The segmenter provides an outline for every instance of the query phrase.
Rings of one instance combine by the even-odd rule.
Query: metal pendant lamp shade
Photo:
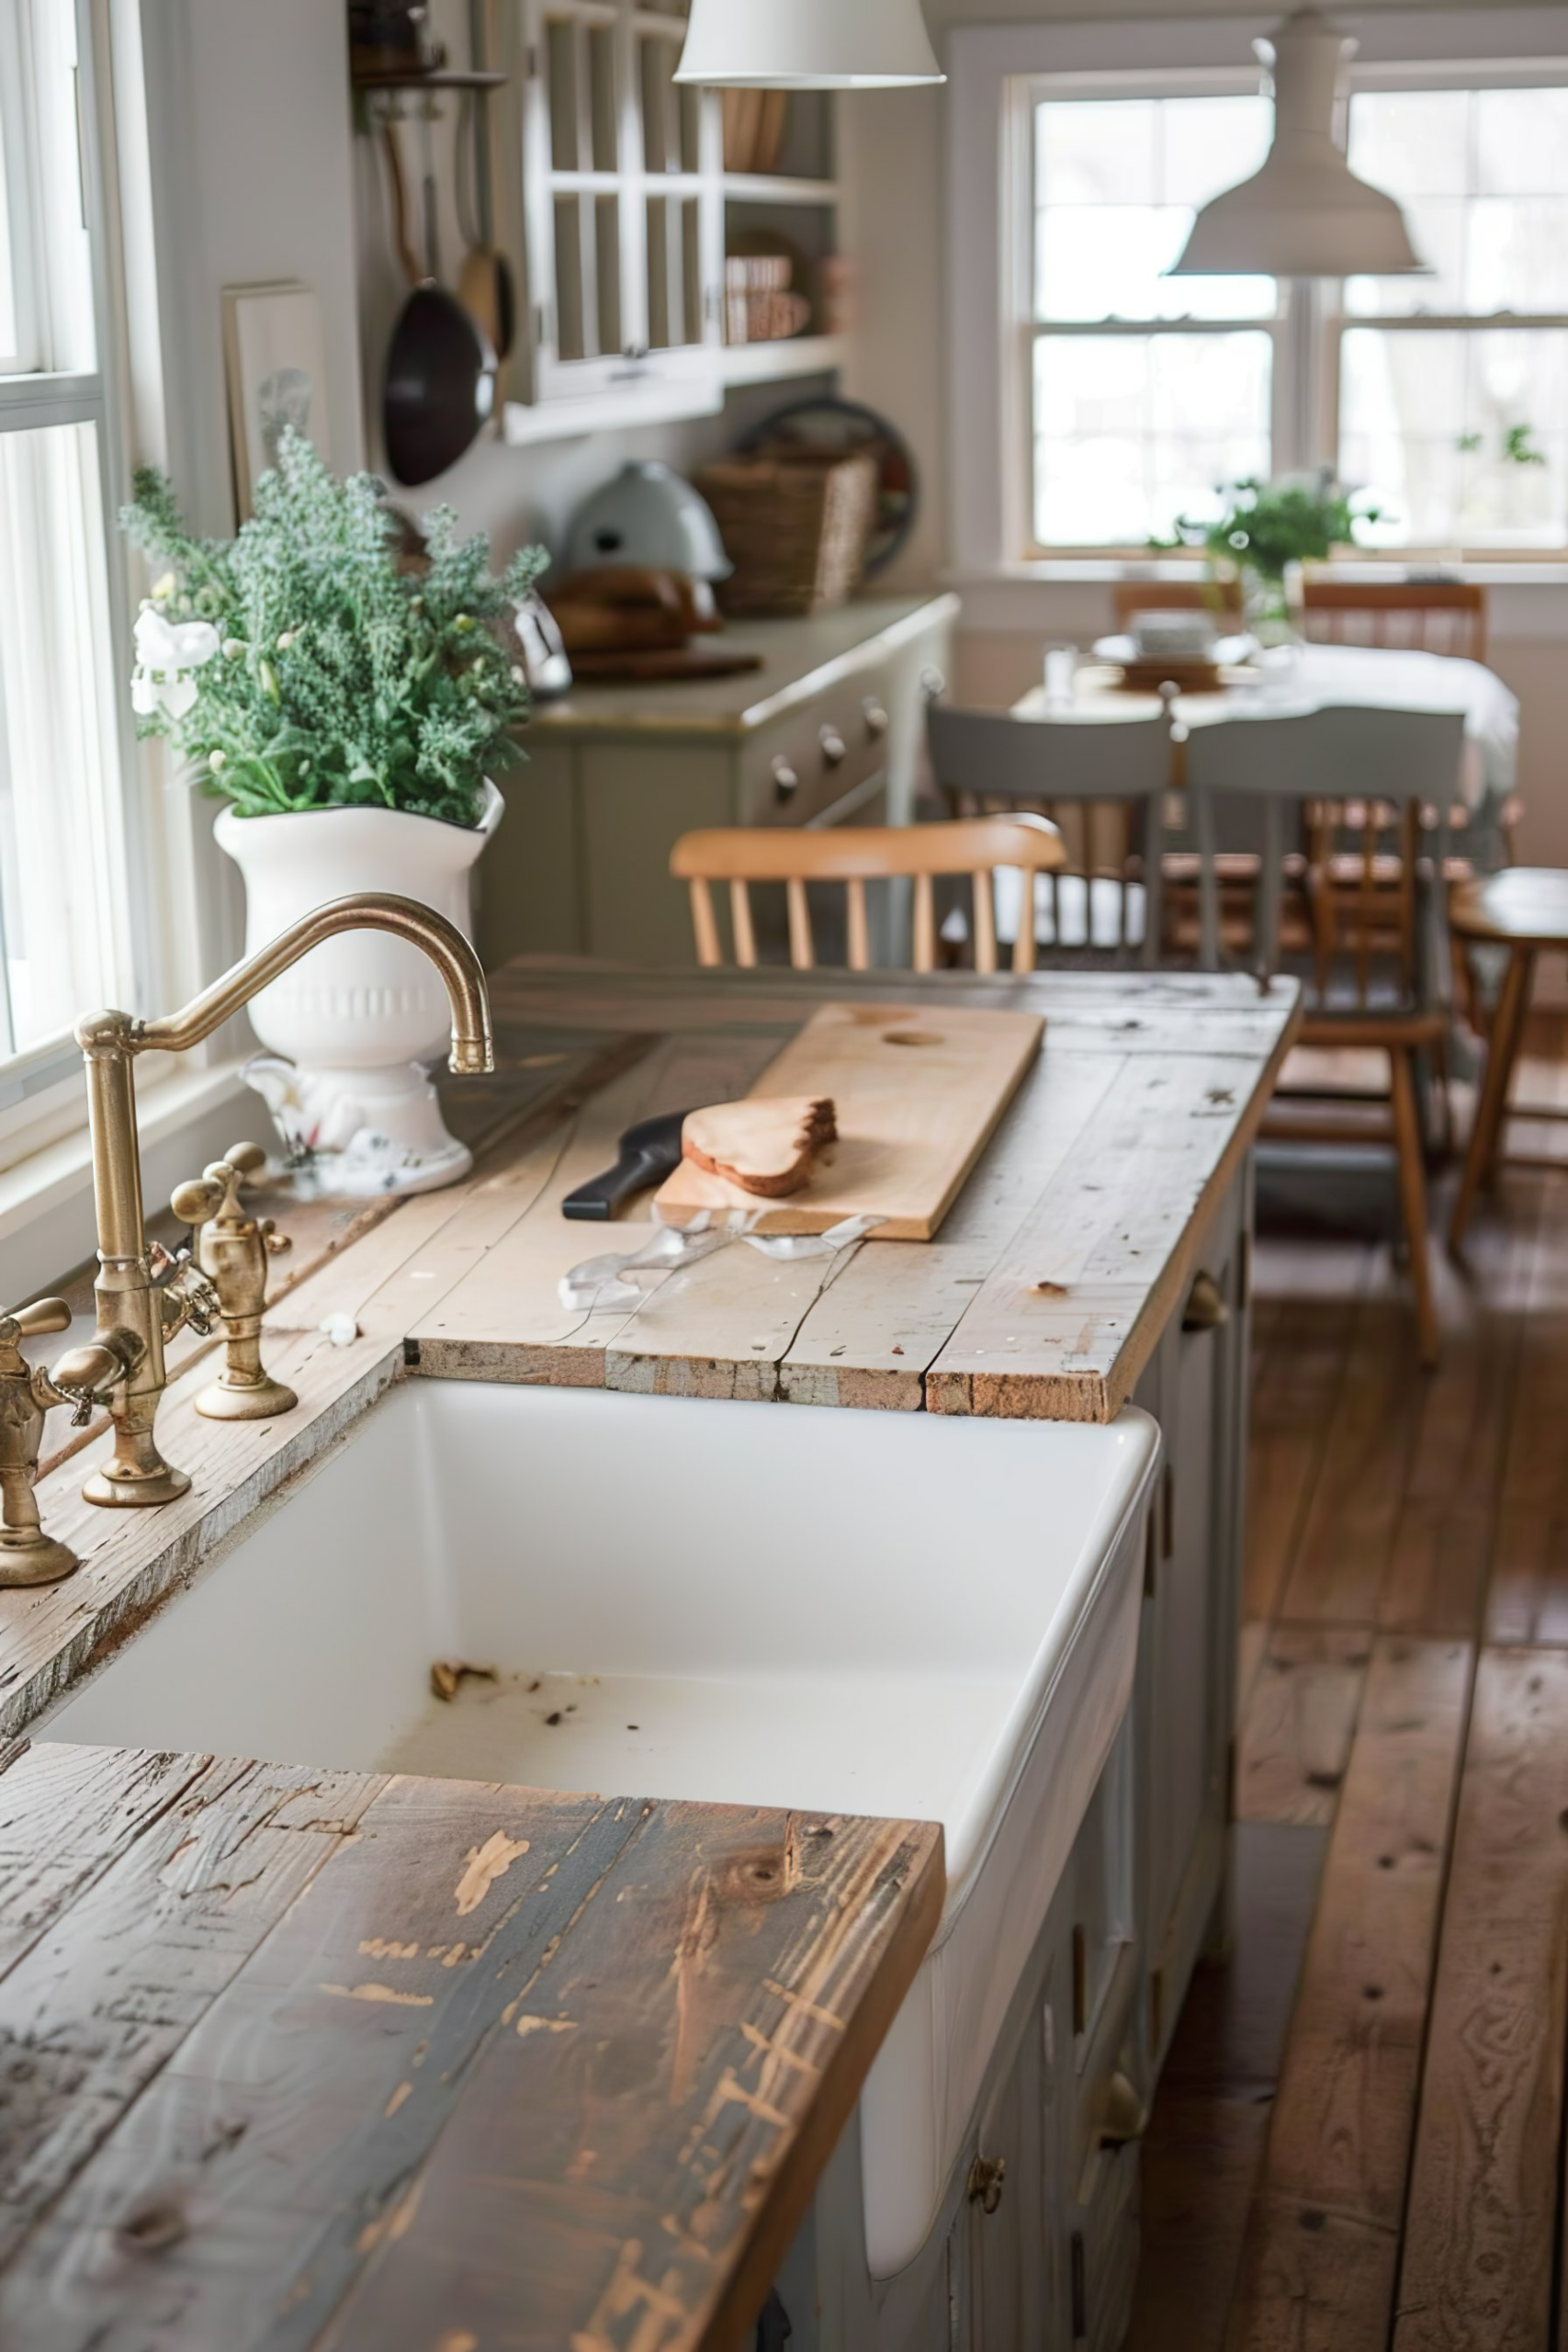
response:
[[[1271,40],[1254,42],[1256,53],[1273,76],[1277,123],[1272,148],[1259,172],[1200,209],[1183,253],[1170,275],[1255,275],[1288,277],[1382,276],[1423,270],[1398,203],[1353,175],[1334,133],[1341,66],[1357,44],[1332,24],[1310,10],[1288,20]]]
[[[944,79],[921,15],[920,0],[692,0],[689,32],[676,78],[680,83],[738,87],[822,89],[881,87],[938,83]]]

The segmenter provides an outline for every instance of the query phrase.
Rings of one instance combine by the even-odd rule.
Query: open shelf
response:
[[[725,384],[732,386],[784,379],[835,371],[848,363],[848,345],[846,337],[819,334],[808,334],[781,340],[725,346],[719,355]]]
[[[836,206],[840,200],[840,187],[837,182],[761,174],[751,175],[726,174],[723,190],[728,200],[761,204]]]

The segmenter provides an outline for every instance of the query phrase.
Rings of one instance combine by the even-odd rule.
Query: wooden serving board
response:
[[[839,1135],[804,1190],[771,1204],[684,1161],[656,1195],[655,1215],[668,1225],[685,1225],[705,1210],[761,1212],[757,1230],[778,1234],[813,1234],[859,1214],[884,1217],[873,1238],[931,1240],[1037,1055],[1045,1023],[1035,1013],[834,1002],[820,1009],[749,1090],[756,1096],[829,1096],[837,1106]]]

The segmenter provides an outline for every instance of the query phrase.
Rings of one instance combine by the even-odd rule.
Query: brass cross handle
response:
[[[249,1213],[241,1196],[245,1179],[265,1168],[265,1153],[253,1143],[232,1145],[222,1161],[210,1164],[199,1178],[176,1188],[171,1203],[175,1215],[196,1229],[195,1255],[197,1266],[216,1293],[225,1340],[225,1365],[218,1379],[197,1398],[197,1409],[209,1418],[240,1420],[268,1419],[294,1408],[299,1401],[294,1391],[267,1374],[261,1355],[261,1325],[266,1293],[269,1259],[291,1246],[269,1219],[257,1219]]]
[[[17,1310],[0,1309],[0,1588],[29,1587],[60,1580],[80,1564],[71,1548],[47,1535],[41,1527],[35,1489],[45,1415],[52,1404],[73,1400],[57,1386],[47,1372],[28,1366],[21,1349],[25,1340],[64,1331],[72,1322],[72,1312],[65,1301],[51,1296]]]

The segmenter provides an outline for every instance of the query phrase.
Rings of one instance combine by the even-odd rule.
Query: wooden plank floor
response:
[[[1144,2252],[1129,2352],[1568,2352],[1563,2249],[1568,1994],[1568,1125],[1514,1128],[1513,1148],[1531,1156],[1474,1224],[1465,1265],[1437,1260],[1445,1351],[1435,1375],[1419,1372],[1404,1281],[1382,1242],[1264,1237],[1258,1250],[1250,1503],[1237,1743],[1235,1951],[1194,1983],[1145,2145]],[[1518,1090],[1524,1100],[1568,1105],[1568,1021],[1545,1015],[1533,1023]],[[1434,1231],[1446,1223],[1452,1174],[1434,1185]]]

